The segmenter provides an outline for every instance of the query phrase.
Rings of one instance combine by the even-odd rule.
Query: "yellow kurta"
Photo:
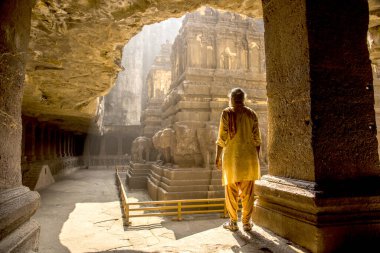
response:
[[[223,185],[225,185],[248,180],[257,180],[260,176],[260,169],[256,147],[261,145],[261,139],[257,115],[253,110],[245,106],[241,106],[239,107],[229,107],[223,110],[220,121],[219,131],[217,145],[223,147],[222,166],[222,179]],[[236,121],[236,133],[231,133],[231,123],[230,118],[234,117]]]

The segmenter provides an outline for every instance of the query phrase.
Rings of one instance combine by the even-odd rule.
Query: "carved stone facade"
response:
[[[233,13],[217,11],[211,8],[204,8],[199,11],[186,15],[181,30],[174,43],[171,57],[172,63],[172,82],[169,93],[166,98],[162,107],[163,113],[163,127],[174,129],[177,140],[176,144],[172,149],[173,162],[181,167],[208,166],[213,159],[206,159],[206,152],[211,144],[214,149],[214,143],[210,143],[209,139],[215,139],[222,109],[228,106],[228,92],[235,87],[240,87],[246,90],[248,94],[248,103],[259,115],[260,124],[265,140],[266,130],[266,89],[263,29],[262,21],[248,18]]]
[[[22,136],[21,161],[22,180],[23,184],[33,190],[41,189],[56,181],[54,180],[59,177],[75,171],[85,166],[84,162],[82,158],[84,144],[86,135],[81,133],[68,131],[60,128],[52,123],[39,121],[35,118],[24,116],[22,118],[22,126],[23,132]]]
[[[90,168],[105,169],[113,169],[117,166],[126,166],[129,164],[131,156],[130,153],[133,140],[139,135],[140,127],[135,125],[129,126],[120,126],[114,125],[104,127],[104,131],[102,136],[96,135],[89,135],[87,136],[84,148],[84,161],[86,165]]]
[[[149,137],[152,137],[157,131],[161,129],[161,106],[164,100],[165,96],[168,92],[171,82],[171,67],[170,58],[171,48],[172,44],[167,41],[166,43],[161,45],[161,50],[158,56],[156,57],[147,77],[145,86],[147,86],[148,90],[148,97],[147,106],[143,112],[141,118],[142,131],[142,135]]]
[[[215,158],[215,145],[221,112],[229,104],[227,95],[232,88],[239,87],[245,89],[248,94],[247,105],[253,108],[258,114],[264,142],[266,141],[267,123],[266,85],[263,28],[262,20],[251,19],[234,13],[219,11],[209,7],[205,7],[195,12],[186,15],[179,33],[173,44],[171,56],[172,70],[172,81],[168,92],[161,106],[161,130],[155,133],[152,139],[153,144],[159,153],[159,158],[165,165],[154,165],[148,180],[148,191],[153,199],[205,198],[223,196],[224,192],[220,182],[221,174],[213,166]],[[264,175],[266,172],[266,159],[261,160]],[[266,144],[263,144],[263,152],[262,157],[266,157]]]

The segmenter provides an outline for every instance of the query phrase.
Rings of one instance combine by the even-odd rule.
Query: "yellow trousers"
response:
[[[254,191],[254,181],[243,181],[225,185],[225,191],[226,207],[231,221],[237,221],[238,219],[237,213],[238,209],[238,202],[240,197],[242,204],[242,215],[241,219],[243,224],[248,224],[251,218],[253,210],[254,194],[253,189]]]

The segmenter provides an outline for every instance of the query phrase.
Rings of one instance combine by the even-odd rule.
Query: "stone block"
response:
[[[0,246],[1,252],[17,253],[32,252],[38,252],[39,237],[40,231],[40,225],[35,221],[31,219],[23,224],[10,234],[6,237],[0,241]]]
[[[380,204],[380,193],[378,189],[379,182],[370,181],[345,183],[341,185],[320,186],[317,191],[315,183],[308,181],[287,179],[270,176],[264,176],[255,183],[255,193],[258,197],[255,203],[253,218],[256,225],[271,229],[276,234],[290,239],[294,242],[314,252],[358,252],[364,247],[379,240],[380,236],[379,210]]]
[[[182,121],[195,121],[204,122],[209,121],[210,117],[210,113],[209,111],[205,111],[187,110],[183,110],[181,111],[176,113],[175,116],[175,122]]]
[[[183,199],[187,199],[208,198],[209,195],[214,196],[222,196],[224,193],[224,189],[221,185],[221,176],[220,171],[212,170],[208,170],[204,168],[174,168],[162,167],[155,165],[153,170],[151,172],[148,181],[149,193],[152,199],[154,198],[158,200]]]
[[[151,163],[141,164],[143,163],[132,163],[128,171],[127,170],[126,181],[127,187],[131,189],[147,189],[147,179],[150,172],[150,169],[152,165]]]
[[[147,187],[148,193],[151,199],[154,201],[158,200],[158,183],[157,181],[155,182],[150,179],[152,178],[148,178],[147,181]]]
[[[196,184],[190,185],[169,185],[164,182],[161,182],[160,185],[161,188],[169,192],[181,192],[200,191],[208,191],[209,188],[208,185],[209,184],[199,185],[194,182]]]
[[[35,232],[36,234],[39,229],[39,225],[32,222],[28,223],[31,217],[35,212],[39,206],[40,197],[38,193],[30,190],[24,186],[20,186],[20,187],[3,190],[0,191],[0,238],[1,244],[5,246],[3,240],[9,240],[5,243],[10,247],[19,247],[13,243],[23,243],[22,240],[30,240],[27,238],[22,238],[25,236],[30,236],[23,233],[22,229],[18,230],[23,223],[25,227],[26,226],[31,225],[30,230]],[[21,242],[16,242],[19,240]],[[21,233],[18,235],[16,234]]]
[[[191,109],[204,110],[209,110],[210,106],[210,102],[208,101],[179,101],[175,106],[176,111],[187,109]]]

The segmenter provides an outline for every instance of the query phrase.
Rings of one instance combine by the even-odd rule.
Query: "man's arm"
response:
[[[221,162],[221,156],[223,149],[223,147],[222,147],[217,144],[216,147],[216,155],[215,164],[218,170],[219,168],[220,170],[222,169]]]

